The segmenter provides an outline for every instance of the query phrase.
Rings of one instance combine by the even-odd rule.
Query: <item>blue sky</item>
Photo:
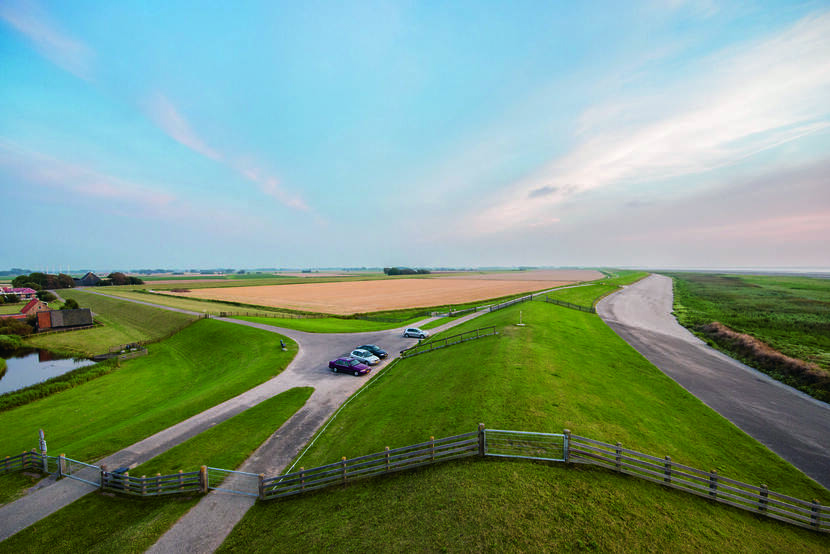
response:
[[[5,206],[0,268],[283,267],[389,266],[594,265],[717,267],[830,267],[830,2],[449,2],[38,2],[6,0],[0,4],[0,184]]]

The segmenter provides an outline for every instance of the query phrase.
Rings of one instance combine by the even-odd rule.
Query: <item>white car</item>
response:
[[[370,351],[359,349],[351,351],[350,356],[359,361],[368,365],[374,365],[378,363],[381,359],[369,352]]]
[[[421,339],[426,339],[430,334],[426,331],[422,330],[418,328],[408,328],[403,332],[403,337],[409,337]]]

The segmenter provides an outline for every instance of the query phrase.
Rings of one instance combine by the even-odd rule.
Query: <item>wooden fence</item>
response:
[[[565,307],[585,312],[592,313],[596,313],[595,307],[588,307],[575,304],[568,302],[555,299],[549,297],[545,294],[544,301],[546,302]]]
[[[672,461],[670,457],[659,458],[624,448],[618,443],[614,445],[578,436],[570,436],[568,451],[570,462],[596,465],[700,496],[718,502],[802,527],[826,532],[830,531],[830,506],[820,505],[817,500],[809,502],[771,491],[765,485],[755,486],[721,476],[715,470],[707,472]]]
[[[771,491],[766,485],[755,486],[675,462],[668,457],[661,458],[623,448],[620,443],[610,444],[571,434],[568,430],[558,434],[503,430],[489,430],[481,423],[477,431],[401,447],[351,459],[343,457],[339,462],[273,477],[203,466],[194,472],[138,477],[69,459],[64,456],[55,457],[38,454],[35,450],[0,460],[0,474],[24,470],[54,472],[60,477],[76,479],[107,490],[135,496],[150,496],[218,490],[267,500],[305,493],[370,477],[467,457],[498,457],[596,465],[614,471],[694,494],[710,500],[819,532],[830,532],[830,506],[821,505],[817,500],[810,502]]]
[[[474,432],[440,439],[432,437],[426,442],[395,449],[387,448],[382,452],[356,458],[348,459],[344,457],[338,462],[306,470],[301,467],[298,471],[262,481],[260,498],[269,499],[299,494],[335,485],[344,485],[351,481],[387,473],[401,471],[439,462],[477,455],[481,453],[479,432]]]
[[[421,343],[400,352],[401,358],[406,358],[472,340],[488,336],[492,336],[498,334],[495,329],[495,326],[489,326],[446,337],[432,341]]]

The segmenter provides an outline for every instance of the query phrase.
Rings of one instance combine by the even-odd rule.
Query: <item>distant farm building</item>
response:
[[[52,329],[64,329],[68,328],[89,326],[93,325],[92,311],[88,308],[82,308],[80,309],[56,310],[37,312],[37,319],[38,329],[41,331]]]
[[[31,300],[22,308],[20,313],[28,316],[28,315],[50,310],[48,304],[42,301],[35,299]]]
[[[82,278],[78,279],[73,279],[76,287],[83,286],[95,286],[99,284],[101,280],[98,276],[91,272],[87,272]]]
[[[33,289],[26,287],[20,288],[2,287],[0,291],[4,296],[9,295],[14,295],[18,296],[20,300],[25,300],[27,301],[36,298],[37,291]]]

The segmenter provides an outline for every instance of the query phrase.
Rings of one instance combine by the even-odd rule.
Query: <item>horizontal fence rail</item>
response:
[[[484,434],[485,448],[485,455],[490,456],[553,461],[565,461],[565,435],[503,430],[493,430],[487,429]]]
[[[262,498],[267,499],[283,497],[302,493],[334,485],[344,484],[357,479],[419,467],[425,465],[479,454],[479,437],[477,432],[440,439],[432,439],[427,442],[395,449],[387,449],[383,452],[351,459],[344,458],[339,462],[306,470],[302,468],[298,471],[281,476],[264,480]]]
[[[497,304],[489,306],[489,311],[492,312],[520,303],[533,300],[534,296],[533,294],[529,295],[518,298],[512,300]]]
[[[596,313],[595,307],[588,307],[571,303],[569,302],[558,300],[545,295],[544,297],[544,301],[550,303],[564,307],[590,313]]]
[[[815,531],[830,532],[830,507],[771,491],[765,485],[755,486],[722,476],[715,471],[705,471],[675,462],[668,456],[661,458],[624,448],[620,443],[612,444],[570,434],[568,430],[558,434],[505,430],[488,430],[480,423],[478,431],[424,442],[350,459],[344,458],[334,463],[269,478],[256,474],[202,466],[199,471],[139,477],[70,459],[63,455],[56,457],[30,451],[0,460],[0,474],[28,470],[40,471],[79,480],[102,489],[135,496],[156,496],[181,493],[206,493],[212,490],[244,495],[265,500],[292,496],[383,474],[397,472],[446,461],[475,456],[525,459],[596,465],[614,471],[694,494],[707,499]]]
[[[570,462],[596,465],[700,496],[718,502],[802,527],[826,532],[830,530],[830,507],[820,505],[817,501],[809,502],[771,491],[764,485],[758,487],[721,476],[715,471],[707,472],[672,461],[670,457],[659,458],[624,448],[618,443],[614,445],[578,436],[570,436],[568,457]]]
[[[495,326],[488,326],[443,338],[421,343],[400,352],[402,358],[410,357],[464,342],[498,334],[495,329]]]

